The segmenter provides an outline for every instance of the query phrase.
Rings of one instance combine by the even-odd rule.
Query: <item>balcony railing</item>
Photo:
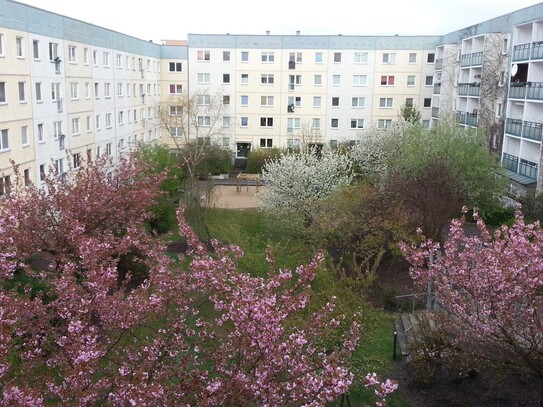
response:
[[[438,118],[439,116],[439,108],[437,107],[432,107],[431,116],[431,117]]]
[[[475,83],[459,83],[458,86],[458,95],[463,96],[479,96],[480,94],[480,83],[473,82]]]
[[[514,99],[543,100],[543,82],[514,82],[510,84],[509,98]]]
[[[476,53],[465,54],[461,55],[460,67],[464,67],[475,66],[479,66],[483,64],[483,52],[474,52]]]
[[[433,90],[433,94],[440,94],[441,90],[441,84],[439,83],[435,83],[434,86]]]
[[[443,60],[441,57],[440,59],[436,59],[434,68],[436,69],[434,70],[442,70],[443,66]]]
[[[514,62],[519,61],[543,59],[543,41],[531,42],[533,43],[520,44],[513,47],[513,51],[512,60]]]
[[[518,159],[520,158],[506,153],[503,153],[502,158],[502,166],[507,169],[514,172],[532,179],[537,180],[538,176],[538,164],[524,159]]]
[[[457,123],[464,125],[475,127],[477,127],[477,113],[456,112],[456,119]]]
[[[543,124],[539,123],[525,121],[524,123],[523,121],[522,136],[524,138],[530,139],[532,140],[541,141],[542,137],[542,134]]]
[[[506,134],[512,135],[516,136],[521,137],[522,133],[522,120],[508,118],[506,121],[505,126],[505,130]]]

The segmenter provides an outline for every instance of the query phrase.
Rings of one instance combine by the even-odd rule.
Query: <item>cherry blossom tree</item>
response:
[[[4,405],[39,406],[47,404],[78,405],[175,405],[184,406],[253,405],[322,406],[348,391],[355,378],[349,369],[349,357],[357,345],[360,327],[356,322],[347,327],[334,312],[334,297],[318,312],[308,313],[307,306],[311,298],[311,285],[324,256],[318,252],[309,264],[299,266],[294,270],[275,270],[272,252],[266,253],[270,269],[268,278],[255,277],[239,272],[237,263],[243,255],[241,248],[212,242],[212,250],[202,243],[183,218],[183,210],[179,210],[179,231],[188,241],[187,257],[169,258],[161,242],[145,234],[144,220],[149,216],[146,209],[159,194],[160,176],[141,177],[135,161],[125,161],[117,170],[91,162],[65,181],[49,176],[46,190],[31,188],[23,194],[7,197],[0,210],[0,399]],[[336,341],[322,341],[332,331],[339,331]]]
[[[265,165],[262,172],[267,187],[260,194],[263,208],[286,214],[297,214],[302,216],[305,224],[309,225],[318,211],[323,200],[344,186],[350,184],[353,178],[352,162],[348,155],[329,149],[320,150],[312,149],[301,152],[284,154],[279,158],[268,161]]]
[[[522,213],[518,210],[512,227],[504,226],[491,233],[481,218],[475,213],[479,234],[470,237],[465,231],[465,219],[452,220],[448,239],[442,247],[429,239],[417,246],[402,244],[401,249],[411,264],[411,275],[416,282],[425,288],[430,284],[435,292],[435,297],[443,311],[439,313],[444,323],[439,326],[450,333],[456,343],[473,351],[486,360],[503,363],[508,370],[526,372],[543,380],[543,264],[541,257],[543,246],[543,231],[539,223],[525,224]],[[433,262],[428,261],[433,256]]]

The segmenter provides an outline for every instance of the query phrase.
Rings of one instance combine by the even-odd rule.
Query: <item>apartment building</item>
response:
[[[295,147],[305,143],[335,146],[357,140],[360,133],[370,126],[385,127],[397,120],[401,105],[415,105],[421,112],[424,126],[429,127],[448,117],[464,127],[477,127],[486,133],[488,149],[500,154],[513,188],[521,193],[536,188],[543,191],[541,143],[543,63],[543,3],[443,35],[427,36],[307,36],[297,32],[292,35],[219,35],[191,34],[186,41],[166,41],[156,44],[9,0],[0,0],[0,194],[6,192],[13,179],[12,162],[18,163],[24,183],[38,183],[50,169],[62,174],[70,167],[78,167],[84,156],[110,155],[115,158],[134,149],[140,143],[166,142],[175,150],[189,138],[212,139],[232,149],[236,158],[244,159],[254,148]]]

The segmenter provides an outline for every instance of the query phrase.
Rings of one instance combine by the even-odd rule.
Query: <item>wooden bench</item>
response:
[[[240,194],[242,185],[241,184],[241,180],[245,180],[247,188],[247,193],[249,190],[249,183],[251,180],[255,180],[256,184],[256,191],[258,191],[260,183],[260,174],[252,174],[240,173],[237,175],[236,182],[236,193]]]

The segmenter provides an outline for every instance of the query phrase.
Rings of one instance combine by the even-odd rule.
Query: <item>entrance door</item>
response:
[[[251,148],[251,143],[236,143],[237,147],[236,152],[236,158],[248,158],[249,153]]]

